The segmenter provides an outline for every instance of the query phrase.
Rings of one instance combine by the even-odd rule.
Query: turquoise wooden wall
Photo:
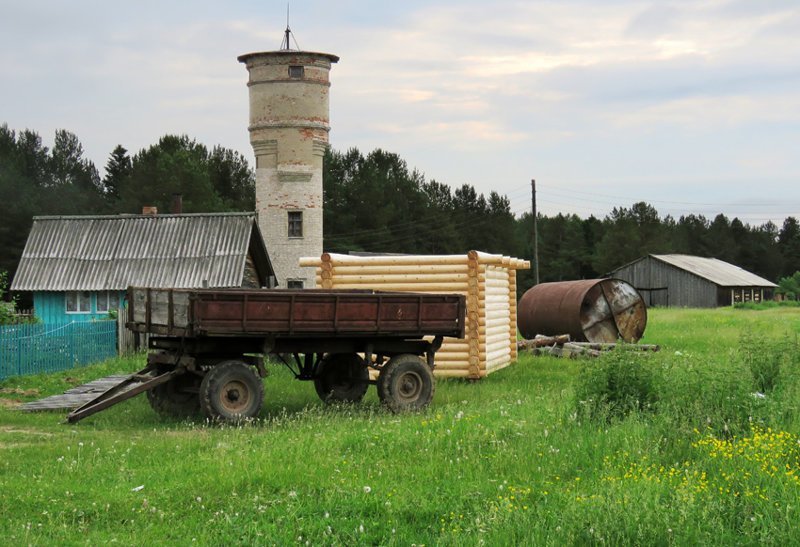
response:
[[[108,312],[97,312],[97,292],[91,292],[91,312],[85,313],[66,313],[66,292],[46,292],[35,292],[33,296],[35,316],[43,323],[58,323],[88,321],[108,318]],[[119,291],[119,299],[120,303],[124,303],[125,291]],[[104,290],[99,294],[105,294]]]

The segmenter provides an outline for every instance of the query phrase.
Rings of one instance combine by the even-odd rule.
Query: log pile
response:
[[[465,339],[447,339],[436,355],[435,376],[478,379],[506,366],[517,359],[516,332],[516,270],[530,268],[530,262],[516,258],[473,251],[463,255],[423,255],[359,256],[325,253],[321,257],[300,258],[300,266],[316,268],[316,287],[326,289],[365,289],[430,293],[456,293],[466,295],[467,310]]]
[[[603,352],[614,350],[618,344],[610,343],[572,342],[568,334],[552,336],[537,335],[532,339],[521,340],[517,342],[518,351],[525,351],[535,355],[546,355],[566,358],[589,357],[599,357]],[[648,352],[655,352],[660,350],[660,346],[648,344],[623,344],[626,350]]]

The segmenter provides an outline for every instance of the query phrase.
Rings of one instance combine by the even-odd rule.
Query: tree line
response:
[[[343,153],[331,151],[326,155],[324,174],[325,207],[324,228],[326,250],[338,252],[357,251],[411,253],[461,253],[474,249],[531,259],[533,253],[533,214],[512,215],[508,198],[493,191],[486,197],[467,183],[455,189],[434,180],[427,180],[397,155],[380,150],[364,155],[355,148]],[[616,207],[602,219],[592,216],[582,218],[574,214],[538,215],[540,281],[596,278],[648,254],[687,254],[722,259],[774,281],[800,270],[800,226],[794,217],[787,217],[780,228],[770,221],[756,227],[719,213],[712,220],[701,215],[688,214],[676,219],[668,215],[662,218],[653,206],[644,202],[635,202],[629,207]],[[519,272],[518,284],[525,289],[533,284],[532,272]]]
[[[33,130],[14,131],[5,125],[0,126],[0,190],[10,204],[0,217],[0,271],[14,273],[35,215],[61,215],[136,214],[147,204],[168,212],[173,194],[182,194],[184,212],[251,211],[255,209],[255,173],[240,153],[218,146],[210,148],[186,136],[166,135],[154,144],[132,155],[120,144],[111,151],[102,178],[93,163],[84,157],[84,150],[77,136],[65,130],[56,131],[52,150],[43,145],[41,137]],[[427,254],[456,254],[473,249],[532,259],[533,218],[530,213],[514,216],[508,198],[493,190],[486,195],[467,184],[456,187],[428,179],[396,154],[379,149],[365,154],[354,148],[345,152],[327,151],[323,171],[325,249],[332,252],[360,251]],[[679,217],[661,216],[651,204],[637,201],[628,207],[617,207],[604,217],[582,218],[574,214],[538,215],[540,281],[551,281],[599,277],[648,253],[680,253],[720,258],[776,282],[800,270],[800,226],[794,217],[787,217],[780,227],[771,222],[755,226],[721,214],[711,218],[690,214]],[[519,285],[524,289],[533,283],[531,272],[520,272]]]
[[[168,212],[173,194],[181,194],[185,212],[253,211],[255,202],[255,176],[246,159],[240,153],[218,146],[210,149],[186,136],[166,135],[154,144],[132,155],[120,144],[110,153],[103,178],[93,163],[84,157],[84,148],[75,134],[65,130],[56,130],[52,149],[44,146],[38,133],[32,130],[14,131],[4,124],[0,128],[0,191],[8,204],[0,218],[0,271],[15,272],[35,215],[75,215],[134,214],[141,212],[143,206],[156,206],[162,212]]]

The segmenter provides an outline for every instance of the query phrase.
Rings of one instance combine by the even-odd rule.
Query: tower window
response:
[[[289,211],[288,214],[288,237],[294,237],[298,238],[303,237],[303,215],[302,211]]]
[[[289,66],[288,68],[289,78],[303,78],[304,74],[304,66]]]

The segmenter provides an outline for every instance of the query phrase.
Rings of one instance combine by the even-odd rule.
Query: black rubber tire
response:
[[[198,390],[203,378],[190,372],[186,372],[146,392],[148,401],[153,410],[161,415],[184,418],[197,415],[200,411],[200,400]]]
[[[410,354],[403,354],[391,358],[382,368],[377,383],[378,396],[382,403],[392,412],[397,413],[422,410],[428,406],[432,399],[435,392],[435,381],[431,369],[418,356]]]
[[[264,388],[262,380],[255,372],[252,367],[240,361],[223,361],[212,366],[203,379],[200,388],[200,405],[205,416],[212,420],[236,422],[240,420],[257,416],[261,409],[264,397]]]
[[[321,400],[327,403],[341,402],[356,403],[362,400],[369,386],[369,370],[363,359],[357,354],[331,354],[324,357],[318,366],[316,375],[314,379],[314,385],[317,393]]]

